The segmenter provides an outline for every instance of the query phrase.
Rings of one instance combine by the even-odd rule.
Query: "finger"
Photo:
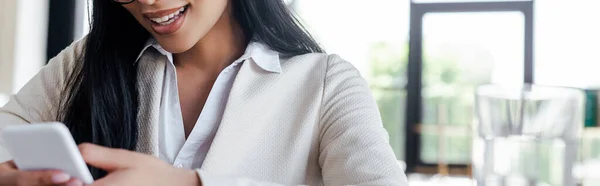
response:
[[[77,179],[71,179],[71,180],[64,184],[62,185],[65,186],[82,186],[84,185],[83,182],[82,182]]]
[[[145,161],[147,158],[140,154],[133,152],[125,150],[119,149],[114,149],[100,146],[88,143],[83,144],[79,145],[79,149],[86,163],[97,168],[105,170],[110,172],[119,169],[128,168],[133,167],[141,161]]]
[[[9,160],[11,161],[7,161],[0,164],[0,170],[16,170],[17,168],[17,167],[14,162],[13,160]]]
[[[16,184],[16,176],[18,175],[18,171],[2,171],[4,172],[0,173],[0,185],[14,185],[15,182]]]
[[[22,178],[25,179],[33,181],[33,183],[40,185],[53,184],[60,184],[68,182],[71,178],[71,176],[67,174],[60,171],[56,171],[53,170],[49,171],[28,171],[20,172]]]
[[[119,182],[117,181],[115,181],[115,176],[113,175],[108,175],[100,179],[94,181],[92,184],[86,186],[99,186],[116,185],[123,185],[122,183],[120,184],[115,184]]]
[[[120,173],[116,173],[110,174],[102,178],[96,180],[91,184],[85,186],[107,186],[126,185],[143,185],[141,184],[131,184],[131,182],[141,178],[133,178],[132,175],[123,174],[119,174],[123,172],[118,172]]]
[[[59,171],[14,171],[16,172],[11,172],[0,175],[0,185],[49,185],[62,184],[67,182],[72,178],[67,174],[63,173]]]

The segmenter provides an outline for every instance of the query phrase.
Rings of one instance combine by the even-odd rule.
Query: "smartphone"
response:
[[[5,145],[19,170],[29,171],[30,170],[60,170],[78,179],[86,184],[90,184],[94,181],[82,157],[80,152],[67,127],[61,123],[40,123],[36,124],[31,124],[11,125],[7,126],[1,131],[1,135],[4,139]]]

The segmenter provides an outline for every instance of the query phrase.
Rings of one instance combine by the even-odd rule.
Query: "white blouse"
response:
[[[149,39],[139,56],[140,56],[150,47],[152,47],[167,57],[170,63],[166,64],[164,80],[162,87],[159,120],[159,158],[177,167],[191,169],[200,168],[204,160],[219,126],[232,85],[242,63],[248,60],[256,63],[259,67],[268,72],[273,73],[281,73],[281,68],[277,53],[267,50],[263,44],[255,42],[249,44],[246,49],[245,53],[238,59],[221,71],[221,72],[214,83],[200,115],[187,140],[185,138],[184,126],[182,116],[178,91],[178,87],[176,70],[171,53],[163,49],[154,39]]]

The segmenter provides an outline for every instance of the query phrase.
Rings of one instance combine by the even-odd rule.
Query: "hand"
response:
[[[7,161],[9,162],[0,163],[0,185],[23,186],[45,186],[60,185],[75,186],[79,186],[83,185],[82,182],[70,177],[68,174],[63,173],[60,171],[49,170],[33,171],[19,171],[13,161]]]
[[[108,175],[101,179],[95,181],[91,186],[118,185],[146,185],[144,186],[162,185],[201,186],[200,180],[195,171],[186,169],[176,168],[152,156],[120,149],[113,149],[87,143],[79,145],[79,149],[85,161],[90,165],[108,172]]]

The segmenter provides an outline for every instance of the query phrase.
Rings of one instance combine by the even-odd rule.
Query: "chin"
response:
[[[191,49],[195,44],[195,42],[191,42],[191,40],[179,39],[170,39],[156,38],[158,43],[160,44],[162,48],[169,52],[174,54],[177,53],[182,53],[187,51]]]

